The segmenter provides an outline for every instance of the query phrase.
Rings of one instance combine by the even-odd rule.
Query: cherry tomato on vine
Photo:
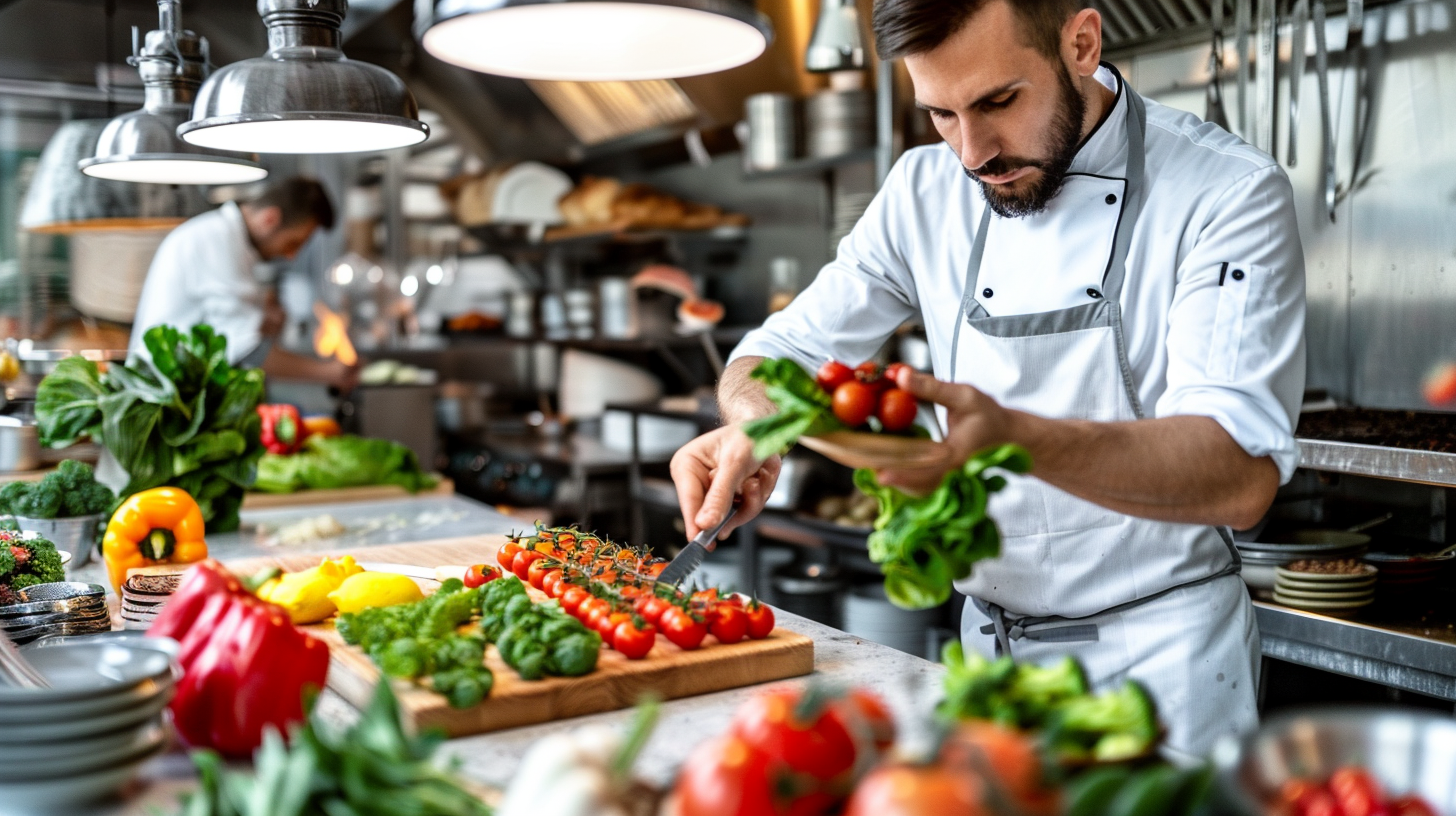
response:
[[[664,599],[650,595],[645,595],[637,599],[634,605],[634,611],[639,615],[649,624],[656,625],[664,613],[671,606]]]
[[[615,649],[629,659],[641,659],[649,653],[655,643],[656,632],[653,626],[642,621],[634,621],[630,615],[628,619],[618,622],[613,632],[612,642]],[[612,615],[613,620],[618,616]]]
[[[885,369],[883,375],[892,385],[898,385],[899,373],[905,370],[914,370],[906,364],[899,362],[889,364]]]
[[[760,603],[755,600],[748,605],[745,611],[747,618],[747,635],[753,639],[764,639],[773,631],[775,624],[774,612],[766,605]]]
[[[511,570],[514,557],[518,553],[523,549],[517,544],[513,542],[508,542],[497,552],[497,561],[501,567],[507,570]]]
[[[712,609],[709,615],[709,631],[720,643],[731,644],[739,642],[748,634],[748,619],[746,611],[738,607],[726,604],[719,604]]]
[[[916,398],[909,392],[893,386],[881,394],[879,398],[878,409],[876,413],[886,431],[895,432],[907,429],[914,423],[918,410]]]
[[[579,586],[563,583],[565,588],[560,598],[562,608],[569,614],[575,616],[582,603],[592,597],[585,589]]]
[[[522,550],[515,555],[510,569],[517,577],[523,581],[529,581],[529,570],[531,565],[544,557],[542,554],[533,550]]]
[[[565,588],[564,575],[561,569],[553,568],[546,572],[542,580],[541,590],[550,597],[559,599]]]
[[[839,420],[852,429],[864,424],[876,408],[876,393],[870,386],[860,382],[852,381],[839,386],[832,395],[832,411]]]
[[[705,623],[679,607],[670,606],[663,613],[659,621],[659,627],[670,642],[684,650],[692,650],[698,648],[709,631]]]
[[[821,388],[831,394],[841,385],[854,379],[855,375],[854,370],[840,362],[830,359],[820,366],[816,374],[816,381]]]
[[[526,579],[530,585],[539,590],[544,590],[544,580],[546,575],[555,568],[541,553],[534,553],[538,556],[528,564]]]

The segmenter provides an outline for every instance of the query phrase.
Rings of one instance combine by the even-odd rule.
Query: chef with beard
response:
[[[901,58],[943,143],[906,151],[859,223],[806,291],[741,342],[717,390],[724,426],[681,448],[671,463],[689,536],[714,525],[741,494],[738,526],[760,511],[778,476],[779,461],[755,459],[741,423],[776,412],[750,373],[763,357],[791,357],[812,371],[829,358],[855,363],[872,356],[904,321],[920,319],[930,341],[934,376],[905,371],[898,384],[939,407],[955,460],[943,468],[882,470],[880,480],[914,493],[933,490],[947,469],[992,446],[1015,442],[1030,451],[1035,468],[994,498],[990,510],[1004,537],[1001,557],[979,563],[957,588],[967,596],[961,635],[966,648],[1035,663],[1073,653],[1098,689],[1137,679],[1151,691],[1174,748],[1202,754],[1217,737],[1255,726],[1259,636],[1229,530],[1254,526],[1298,463],[1292,431],[1304,384],[1304,270],[1290,183],[1276,161],[1220,128],[1140,96],[1102,56],[1101,17],[1078,0],[878,0],[873,26],[881,58]]]

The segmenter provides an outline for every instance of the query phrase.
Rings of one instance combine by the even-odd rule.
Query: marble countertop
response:
[[[355,505],[331,505],[244,512],[242,532],[209,537],[209,552],[222,559],[447,538],[467,535],[503,533],[524,525],[472,500],[456,496],[411,499]],[[812,676],[780,683],[822,682],[873,689],[887,701],[900,723],[924,714],[937,697],[942,668],[937,664],[779,610],[778,625],[812,638],[815,649],[815,670]],[[655,733],[637,763],[637,776],[656,785],[668,784],[694,746],[725,731],[735,710],[761,686],[754,686],[665,702]],[[459,762],[459,773],[480,784],[498,788],[506,787],[527,747],[544,735],[562,729],[601,724],[626,727],[633,712],[617,711],[450,740],[443,745],[436,759]],[[192,788],[193,772],[184,751],[174,750],[146,764],[126,795],[81,811],[89,816],[153,816],[175,813],[178,795]],[[270,533],[280,525],[323,514],[332,515],[350,531],[343,536],[285,548],[268,544]],[[335,694],[320,696],[318,714],[328,723],[342,727],[358,716],[355,710]],[[104,571],[95,563],[74,571],[77,577],[104,583]]]

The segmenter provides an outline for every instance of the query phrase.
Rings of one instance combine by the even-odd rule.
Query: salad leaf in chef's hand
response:
[[[832,399],[798,363],[790,359],[764,359],[751,373],[751,377],[764,383],[766,394],[779,410],[777,414],[748,422],[743,427],[744,432],[754,443],[754,457],[761,460],[786,452],[802,435],[818,435],[846,428],[832,413]]]
[[[872,470],[860,469],[853,474],[856,487],[879,502],[880,512],[868,541],[869,558],[881,566],[888,599],[904,609],[923,609],[937,606],[949,599],[953,583],[969,576],[976,561],[999,555],[1001,538],[997,526],[987,513],[989,495],[1006,487],[1006,477],[991,472],[1029,473],[1032,464],[1029,454],[1017,445],[1005,445],[982,452],[945,475],[938,489],[925,496],[911,496],[893,487],[879,484]]]

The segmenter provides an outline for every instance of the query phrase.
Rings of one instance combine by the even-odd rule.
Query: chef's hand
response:
[[[275,339],[280,335],[288,315],[281,305],[276,290],[271,288],[266,291],[263,307],[263,317],[260,326],[260,333],[263,338]]]
[[[945,382],[907,368],[899,373],[897,384],[921,399],[947,407],[946,445],[950,453],[944,462],[933,467],[888,469],[877,472],[877,478],[883,484],[895,486],[908,493],[923,495],[936,489],[947,472],[962,465],[978,452],[1009,441],[1009,411],[993,399],[972,386]]]
[[[328,366],[326,380],[326,384],[345,394],[349,393],[357,386],[359,381],[360,365],[347,365],[337,360],[329,360],[326,365]]]
[[[752,455],[753,444],[737,425],[729,425],[700,436],[678,450],[671,460],[670,471],[676,487],[688,538],[694,538],[705,528],[710,529],[722,520],[737,493],[744,499],[737,513],[719,535],[721,541],[729,532],[759,515],[772,492],[781,468],[781,460],[777,455],[761,463]]]

